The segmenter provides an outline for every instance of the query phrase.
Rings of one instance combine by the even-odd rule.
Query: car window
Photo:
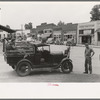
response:
[[[38,47],[38,50],[43,50],[41,51],[45,50],[49,51],[49,46],[45,46],[41,47]]]
[[[49,46],[44,46],[43,49],[49,51]]]

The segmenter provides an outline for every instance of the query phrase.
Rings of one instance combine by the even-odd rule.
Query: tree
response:
[[[66,24],[65,23],[61,21],[59,21],[57,25],[57,26],[61,26]]]
[[[95,5],[92,9],[90,13],[91,14],[91,18],[90,16],[91,20],[92,21],[100,20],[100,5]]]
[[[32,23],[31,22],[29,23],[24,25],[25,29],[32,29],[33,27],[32,28]]]
[[[29,29],[29,25],[27,24],[26,23],[24,27],[26,28],[24,29]]]
[[[10,26],[8,25],[5,26],[10,29]]]
[[[29,26],[29,28],[32,29],[32,23],[30,21]]]

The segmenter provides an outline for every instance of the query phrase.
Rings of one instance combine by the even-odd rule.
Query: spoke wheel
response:
[[[71,72],[73,67],[72,63],[68,61],[64,61],[61,67],[62,72],[66,73],[70,73]]]
[[[30,63],[23,61],[25,62],[20,62],[17,67],[16,71],[19,76],[25,76],[29,75],[31,71],[31,67]]]

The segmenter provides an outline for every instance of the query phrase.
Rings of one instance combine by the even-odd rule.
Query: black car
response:
[[[73,67],[72,60],[66,57],[62,52],[58,52],[57,54],[57,52],[53,53],[51,52],[50,45],[41,43],[34,43],[32,44],[23,42],[19,42],[17,43],[16,41],[16,49],[12,50],[5,50],[4,55],[5,60],[7,63],[8,64],[16,71],[19,76],[25,76],[30,74],[32,70],[34,70],[36,68],[61,68],[62,72],[66,73],[70,73],[72,71]]]

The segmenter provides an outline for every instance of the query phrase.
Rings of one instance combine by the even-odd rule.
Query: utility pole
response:
[[[22,34],[21,32],[22,36],[22,38],[24,34],[23,33],[23,24],[21,24],[21,28]]]
[[[0,9],[0,25],[1,23],[1,7]]]

